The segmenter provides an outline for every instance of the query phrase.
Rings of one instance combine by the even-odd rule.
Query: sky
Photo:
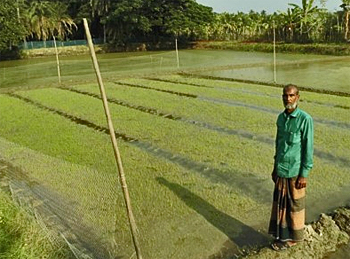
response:
[[[212,7],[214,12],[220,13],[223,12],[236,13],[239,11],[246,13],[252,10],[259,12],[264,10],[268,13],[272,13],[276,11],[281,11],[285,12],[289,6],[288,3],[292,3],[296,4],[300,6],[303,0],[195,0],[199,3],[206,6]],[[330,11],[341,10],[340,6],[343,2],[341,0],[327,0],[325,7]],[[315,0],[315,5],[321,7],[320,0]]]

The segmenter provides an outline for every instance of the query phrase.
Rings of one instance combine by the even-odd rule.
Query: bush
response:
[[[300,44],[279,42],[276,45],[276,52],[301,53],[332,55],[350,55],[350,44]],[[220,49],[225,50],[248,51],[273,52],[273,43],[242,42],[222,41],[208,41],[206,42],[197,42],[194,44],[194,48],[205,49]]]

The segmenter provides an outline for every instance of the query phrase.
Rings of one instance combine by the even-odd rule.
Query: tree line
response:
[[[82,24],[82,18],[88,19],[93,37],[103,39],[104,43],[116,46],[125,46],[134,42],[145,42],[155,45],[172,41],[176,38],[183,42],[203,40],[267,41],[271,41],[274,37],[277,41],[301,43],[322,42],[326,43],[345,42],[350,41],[350,0],[339,0],[339,11],[331,12],[324,8],[326,0],[319,0],[319,7],[314,0],[300,0],[301,4],[289,4],[289,8],[285,11],[280,11],[269,14],[265,11],[259,12],[215,13],[212,8],[200,4],[193,0],[33,0],[0,0],[0,52],[15,49],[19,43],[34,40],[46,41],[52,39],[68,40],[84,38],[84,30]]]

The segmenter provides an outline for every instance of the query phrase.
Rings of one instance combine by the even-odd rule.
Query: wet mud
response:
[[[296,246],[283,251],[278,252],[273,250],[268,246],[256,251],[250,251],[249,256],[243,257],[249,259],[288,259],[292,258],[319,259],[331,258],[344,259],[349,257],[332,257],[332,253],[338,250],[342,246],[346,246],[350,239],[349,237],[350,233],[350,211],[349,207],[342,207],[329,214],[321,214],[318,220],[310,224],[306,225],[304,232],[304,241]]]

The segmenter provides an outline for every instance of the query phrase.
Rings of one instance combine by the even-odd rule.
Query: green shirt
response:
[[[278,116],[277,121],[276,152],[275,155],[275,168],[279,177],[290,178],[298,176],[307,177],[313,166],[313,120],[310,115],[298,108],[297,108],[290,114],[283,112]]]

